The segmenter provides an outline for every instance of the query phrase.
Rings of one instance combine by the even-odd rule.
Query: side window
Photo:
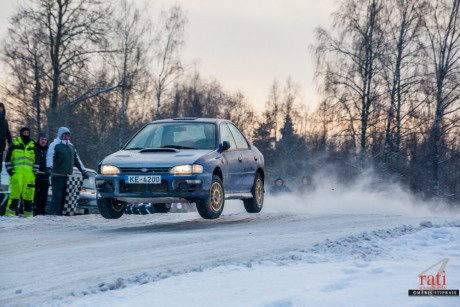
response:
[[[224,141],[228,141],[231,145],[231,146],[229,150],[235,150],[237,147],[234,139],[230,130],[227,126],[226,124],[221,124],[220,127],[220,139],[221,143]]]
[[[231,132],[234,137],[238,149],[248,149],[249,147],[249,146],[246,140],[239,130],[233,125],[232,124],[228,124],[229,128],[230,128]]]

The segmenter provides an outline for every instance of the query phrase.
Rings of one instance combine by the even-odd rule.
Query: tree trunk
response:
[[[122,80],[121,93],[121,102],[119,122],[119,146],[120,148],[123,144],[124,138],[124,134],[126,122],[126,116],[127,88],[127,70],[128,54],[129,50],[128,49],[127,42],[125,41],[124,51],[123,66]]]
[[[58,8],[56,26],[56,32],[57,33],[53,34],[52,24],[52,20],[51,8],[48,12],[47,19],[48,17],[50,48],[50,53],[52,69],[52,92],[50,100],[50,113],[48,119],[48,128],[52,131],[57,131],[59,110],[59,90],[61,74],[60,59],[60,53],[62,34],[62,25],[63,9],[63,5],[61,1],[57,1]]]
[[[40,72],[38,59],[36,54],[34,54],[34,67],[35,87],[35,91],[33,99],[34,99],[34,105],[36,106],[37,114],[36,113],[37,119],[36,117],[37,124],[36,122],[37,128],[37,132],[41,132],[41,107],[40,105],[41,89]]]

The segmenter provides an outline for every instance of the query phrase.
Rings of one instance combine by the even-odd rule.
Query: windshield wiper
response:
[[[176,145],[165,145],[160,148],[167,148],[182,149],[196,149],[196,148],[184,146]]]

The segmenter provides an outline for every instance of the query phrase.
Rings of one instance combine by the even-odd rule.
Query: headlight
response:
[[[101,174],[104,175],[119,175],[120,173],[120,171],[118,167],[110,165],[102,165],[101,168]]]
[[[203,173],[203,166],[199,165],[180,165],[173,167],[170,171],[171,174],[178,175],[190,175],[192,174]]]

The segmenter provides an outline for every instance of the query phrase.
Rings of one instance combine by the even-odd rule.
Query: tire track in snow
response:
[[[266,263],[273,263],[277,265],[289,265],[295,262],[302,262],[315,263],[335,261],[344,261],[348,259],[356,259],[365,261],[369,261],[383,257],[385,257],[385,247],[380,244],[383,241],[396,238],[415,233],[427,228],[456,227],[460,227],[460,219],[439,224],[434,224],[430,221],[423,221],[416,227],[409,225],[403,225],[391,228],[367,231],[357,234],[341,237],[333,240],[327,239],[321,242],[316,243],[310,248],[291,251],[281,255],[266,257],[262,259],[252,259],[245,262],[223,261],[219,261],[205,266],[201,265],[190,268],[177,270],[171,269],[167,269],[153,274],[145,272],[126,278],[120,277],[111,281],[103,282],[80,291],[74,291],[67,294],[53,297],[52,306],[60,301],[64,303],[70,299],[111,291],[158,281],[168,278],[175,277],[184,274],[209,270],[222,266],[231,265],[251,267],[254,265],[260,265]]]

